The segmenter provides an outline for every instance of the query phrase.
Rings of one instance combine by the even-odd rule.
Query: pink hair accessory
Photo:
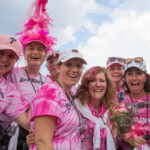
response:
[[[33,15],[31,15],[27,23],[24,25],[25,27],[24,31],[16,34],[21,36],[19,39],[21,42],[23,46],[23,50],[27,44],[31,42],[36,41],[40,42],[46,47],[47,51],[47,52],[52,51],[52,53],[54,53],[54,49],[53,51],[52,46],[55,44],[56,38],[50,36],[49,33],[49,25],[52,26],[51,22],[53,21],[48,15],[46,12],[46,8],[45,7],[48,2],[48,0],[36,0],[32,5],[30,10],[29,10],[31,13],[33,8],[34,10]]]

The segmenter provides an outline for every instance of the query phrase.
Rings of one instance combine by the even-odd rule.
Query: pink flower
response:
[[[124,102],[121,102],[121,103],[117,105],[114,109],[117,114],[119,114],[123,112],[127,112],[128,110],[125,105]]]
[[[145,137],[146,136],[146,132],[150,131],[150,127],[148,125],[144,125],[144,122],[141,120],[140,120],[137,122],[132,126],[131,125],[130,132],[126,134],[126,138],[130,138],[130,137],[134,139],[138,138],[139,137]]]

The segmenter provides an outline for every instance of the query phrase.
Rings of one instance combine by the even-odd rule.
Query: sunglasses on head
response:
[[[123,58],[115,57],[109,57],[108,60],[107,65],[108,63],[108,62],[112,62],[117,61],[121,63],[124,63],[124,59]]]
[[[133,59],[136,63],[137,61],[139,63],[143,62],[143,58],[141,57],[134,57],[136,58],[131,59],[133,58],[128,58],[124,60],[124,63],[127,64],[131,63]]]

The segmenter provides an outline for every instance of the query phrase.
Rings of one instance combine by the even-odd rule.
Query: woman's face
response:
[[[136,68],[129,68],[131,69],[127,70],[125,77],[126,82],[131,93],[132,94],[140,95],[143,91],[144,93],[144,86],[147,79],[146,76],[146,74],[140,70]]]
[[[105,75],[103,72],[101,72],[97,74],[94,79],[89,82],[89,87],[88,85],[89,91],[89,95],[90,93],[91,100],[100,101],[103,96],[105,95],[107,88],[107,83]]]
[[[42,43],[34,41],[35,42],[32,42],[26,45],[24,53],[25,58],[27,62],[27,65],[30,66],[30,65],[35,66],[41,66],[43,63],[46,57],[46,49],[44,45]]]
[[[58,80],[61,84],[63,87],[70,88],[78,83],[79,80],[81,76],[83,69],[83,61],[79,58],[73,58],[61,64],[58,68],[59,76],[58,75]]]
[[[113,79],[116,83],[122,81],[122,78],[124,74],[124,69],[122,65],[118,64],[114,64],[112,65],[108,68],[108,72],[109,72]]]
[[[13,69],[15,64],[17,60],[18,59],[16,54],[11,50],[0,50],[0,77],[1,77],[6,73]]]
[[[50,57],[47,61],[47,68],[50,74],[53,79],[56,79],[57,75],[58,77],[58,72],[56,68],[58,61],[58,57]]]

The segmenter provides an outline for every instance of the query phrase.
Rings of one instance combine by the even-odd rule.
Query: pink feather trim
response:
[[[34,10],[33,15],[31,15],[28,21],[24,26],[25,27],[24,31],[16,34],[21,36],[20,37],[19,40],[20,40],[23,46],[23,50],[24,49],[26,45],[30,42],[35,41],[41,41],[46,46],[47,50],[47,52],[52,51],[53,54],[54,52],[54,50],[52,48],[53,45],[55,45],[56,40],[57,39],[49,35],[49,26],[52,26],[51,22],[53,21],[48,15],[46,12],[46,5],[48,2],[48,0],[36,0],[32,5],[30,9],[31,13],[33,8]]]

